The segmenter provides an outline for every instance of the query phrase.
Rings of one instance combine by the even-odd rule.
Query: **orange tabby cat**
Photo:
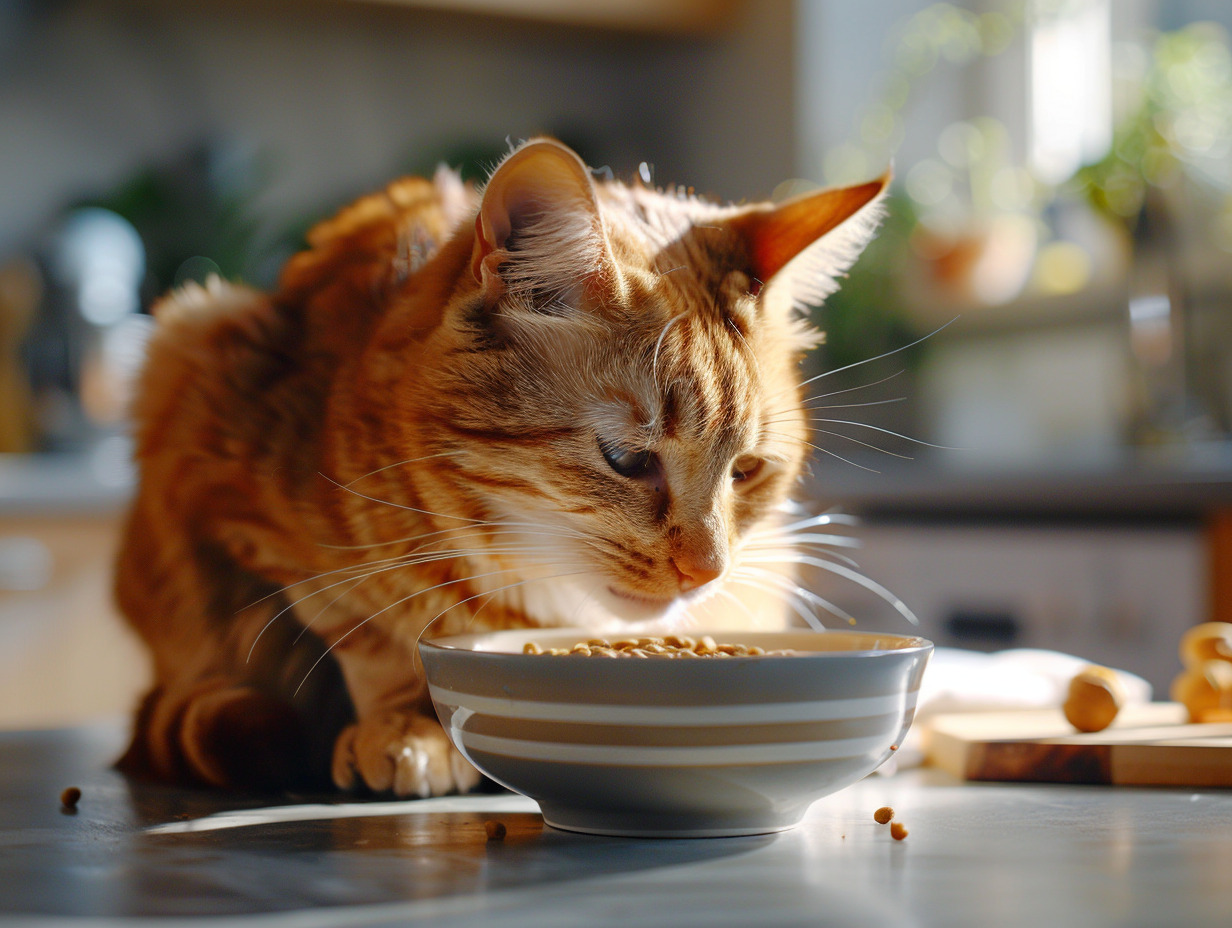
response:
[[[403,179],[315,228],[272,296],[219,282],[184,288],[162,301],[135,412],[141,481],[123,539],[116,582],[120,606],[152,650],[155,678],[121,767],[168,780],[241,787],[335,785],[421,796],[469,789],[479,776],[449,745],[428,701],[415,650],[420,633],[613,622],[784,624],[783,606],[770,612],[757,597],[785,582],[765,568],[767,544],[791,544],[774,532],[809,445],[798,370],[801,354],[818,339],[793,306],[824,298],[872,233],[885,180],[813,194],[779,205],[719,206],[682,194],[595,180],[573,151],[539,138],[508,154],[479,195],[446,171],[433,180]]]

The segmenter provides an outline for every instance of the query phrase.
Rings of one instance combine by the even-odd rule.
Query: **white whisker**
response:
[[[802,552],[789,543],[775,545],[769,544],[747,548],[744,557],[749,563],[769,563],[785,561]],[[807,553],[828,557],[845,564],[854,569],[860,569],[859,563],[851,557],[825,547],[819,550],[810,548]]]
[[[457,583],[470,581],[503,573],[510,573],[518,568],[511,568],[468,577],[458,577],[413,593],[394,601],[356,624],[336,639],[326,649],[308,669],[296,689],[293,695],[297,695],[307,679],[320,663],[341,643],[365,625],[380,615],[409,601],[417,596]],[[442,611],[425,624],[417,639],[421,638],[432,625],[450,610],[482,596],[488,596],[532,582],[562,578],[580,573],[580,571],[570,571],[543,578],[528,578],[491,590],[486,590],[461,600]]]
[[[955,322],[960,317],[956,316],[950,320],[932,331],[910,343],[872,357],[845,365],[841,367],[826,371],[804,381],[799,385],[802,387],[821,379],[862,365],[874,362],[912,348],[933,337]]]
[[[830,398],[848,393],[867,389],[887,382],[905,373],[905,369],[900,369],[894,373],[871,382],[837,390],[828,393],[805,397],[802,402],[806,404],[821,400]]]
[[[815,613],[805,608],[805,604],[795,596],[789,594],[785,595],[784,591],[746,575],[742,571],[736,570],[732,576],[732,582],[737,584],[751,587],[770,594],[786,602],[803,620],[807,626],[819,631],[824,630],[825,627]]]
[[[592,583],[587,588],[573,610],[571,621],[576,623],[581,612],[584,606],[597,601],[594,594],[595,589],[603,583],[603,579],[599,577]]]
[[[718,592],[718,597],[729,601],[738,607],[752,623],[756,623],[756,618],[752,610],[737,596],[729,590],[725,588],[721,588]]]
[[[672,327],[679,319],[683,318],[683,314],[673,317],[664,325],[657,339],[653,350],[652,359],[652,383],[658,386],[658,364],[660,352],[665,339],[668,333]]]
[[[855,516],[841,512],[829,511],[800,520],[779,528],[760,529],[749,536],[774,533],[775,534],[791,534],[803,530],[831,524],[852,525],[858,525],[860,520]]]
[[[323,473],[318,471],[318,475],[333,484],[340,489],[365,500],[382,505],[443,519],[452,519],[472,523],[480,523],[484,521],[467,517],[446,515],[378,498],[361,493],[347,485],[343,484]]]
[[[434,454],[426,455],[421,457],[397,462],[383,466],[353,479],[344,485],[345,488],[349,488],[359,482],[387,470],[412,464],[427,460],[456,455],[458,451],[444,451]]]
[[[843,609],[803,587],[789,578],[763,568],[744,567],[743,569],[759,577],[764,577],[765,580],[791,594],[799,597],[843,619],[850,625],[856,625],[856,619]]]
[[[822,418],[809,418],[810,422],[851,425],[872,430],[916,444],[941,450],[962,450],[958,448],[939,445],[909,436],[878,426],[853,420]],[[833,432],[825,432],[831,434],[847,437]]]
[[[894,452],[884,448],[842,433],[831,430],[823,429],[816,429],[815,434],[827,435],[833,437],[839,438],[884,454],[905,460],[913,460],[912,456]],[[813,420],[816,421],[825,421],[823,420]]]
[[[828,545],[846,547],[859,547],[861,543],[858,538],[847,535],[808,533],[784,533],[768,533],[764,536],[750,536],[746,543],[746,547],[751,550],[781,546],[790,546],[801,543],[805,544]]]
[[[816,567],[838,575],[868,589],[890,605],[912,624],[919,625],[919,620],[905,603],[886,588],[859,572],[843,565],[800,553],[793,553],[781,559],[782,561]],[[756,562],[757,558],[751,558],[747,560]]]
[[[292,642],[293,646],[308,632],[319,618],[347,595],[356,589],[370,577],[366,575],[355,579],[354,583],[349,587],[343,590],[320,609],[306,622],[302,623],[302,627]],[[248,657],[251,659],[251,649]]]
[[[530,522],[496,521],[476,521],[471,524],[452,527],[418,535],[378,542],[353,545],[338,545],[319,543],[319,547],[334,550],[365,550],[375,548],[415,543],[425,539],[459,532],[472,531],[481,537],[505,534],[538,535],[576,540],[585,540],[586,536],[579,532],[562,527],[554,528],[540,523]],[[523,526],[533,527],[536,531],[522,531]],[[488,528],[498,528],[502,531],[483,532]],[[464,538],[474,536],[455,536]]]
[[[422,627],[416,638],[417,645],[428,632],[432,626],[451,610],[482,596],[489,596],[494,598],[496,594],[534,582],[562,579],[566,577],[582,575],[586,571],[578,569],[559,573],[543,577],[529,577],[495,589],[479,593],[461,600],[438,613]],[[363,621],[367,621],[376,616],[374,615]]]
[[[807,411],[815,411],[833,409],[847,409],[889,405],[901,403],[905,401],[907,397],[894,397],[894,398],[856,403],[813,405],[805,404],[802,408]]]
[[[364,564],[352,565],[323,572],[288,585],[265,596],[251,604],[249,608],[271,597],[285,593],[297,586],[317,581],[336,574],[349,574],[342,579],[335,581],[291,601],[269,619],[255,637],[249,651],[247,660],[250,660],[260,639],[276,620],[302,603],[320,594],[357,579],[355,586],[381,573],[450,560],[476,559],[488,555],[517,554],[528,560],[533,560],[535,555],[547,556],[554,553],[550,547],[544,546],[537,548],[527,545],[493,545],[482,548],[470,549],[457,549],[421,554],[417,552],[382,559]],[[363,574],[357,578],[353,575],[359,570]],[[499,572],[506,572],[517,568],[508,568]]]
[[[868,466],[860,464],[833,451],[806,440],[800,439],[801,443],[815,451],[826,455],[832,457],[845,463],[871,473],[880,474],[880,471]]]

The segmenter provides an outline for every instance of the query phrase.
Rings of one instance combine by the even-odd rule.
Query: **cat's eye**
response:
[[[619,475],[633,479],[646,476],[653,471],[657,459],[652,451],[625,448],[612,442],[606,442],[600,439],[599,448],[609,466]]]
[[[753,455],[742,455],[733,463],[731,475],[733,480],[738,483],[748,481],[756,477],[763,467],[764,461]]]

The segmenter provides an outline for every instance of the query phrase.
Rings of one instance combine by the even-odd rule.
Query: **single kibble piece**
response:
[[[1221,660],[1210,660],[1184,670],[1172,683],[1170,695],[1174,701],[1182,703],[1187,709],[1190,721],[1196,723],[1222,720],[1228,712],[1232,712],[1232,664]]]
[[[60,801],[63,808],[70,809],[76,809],[78,803],[81,797],[82,793],[80,789],[76,787],[68,787],[63,790],[60,796]]]
[[[1114,671],[1105,667],[1093,665],[1084,668],[1071,679],[1067,697],[1062,707],[1066,718],[1075,729],[1081,732],[1101,731],[1111,725],[1124,703],[1126,696],[1123,684]]]
[[[892,807],[884,806],[877,809],[873,814],[874,820],[879,824],[884,825],[890,822],[894,815],[894,811]]]
[[[1192,669],[1212,660],[1232,661],[1232,623],[1220,622],[1207,622],[1192,627],[1183,634],[1179,647],[1179,655],[1185,667]]]
[[[893,839],[897,841],[901,841],[905,839],[909,833],[906,827],[900,821],[893,821],[890,825],[890,832]]]
[[[502,822],[497,820],[487,820],[484,825],[486,836],[489,841],[503,841],[507,833],[506,825]]]

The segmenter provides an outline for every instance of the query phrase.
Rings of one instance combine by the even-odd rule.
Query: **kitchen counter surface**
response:
[[[119,725],[0,735],[0,924],[100,926],[240,926],[498,925],[505,928],[581,925],[731,925],[1227,926],[1232,907],[1232,792],[1068,786],[965,784],[930,769],[873,776],[815,804],[801,827],[779,835],[703,840],[634,840],[576,835],[545,828],[532,802],[503,792],[411,802],[340,802],[331,797],[235,797],[131,783],[107,767],[124,740]],[[898,842],[871,814],[888,803],[910,832]],[[75,814],[61,810],[59,796],[67,785],[83,790]],[[506,823],[505,840],[488,841],[484,825],[490,819]]]

